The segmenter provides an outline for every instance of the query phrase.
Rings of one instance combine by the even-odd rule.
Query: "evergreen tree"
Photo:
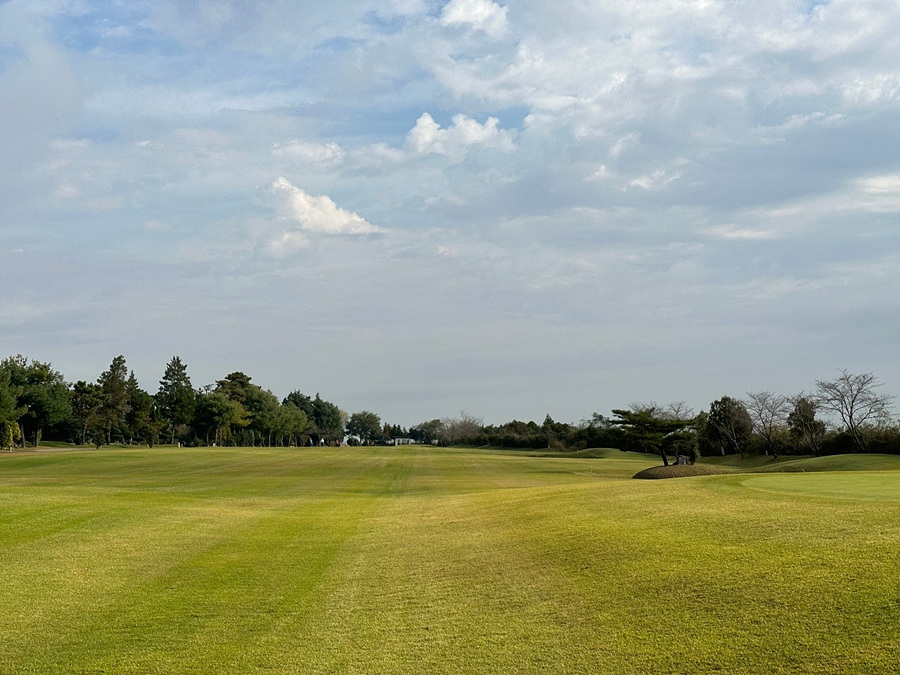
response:
[[[361,411],[351,415],[347,424],[347,433],[358,437],[362,444],[370,444],[380,440],[382,433],[381,421],[378,415],[369,411]]]
[[[98,379],[101,396],[101,404],[97,414],[101,425],[106,434],[105,443],[112,443],[113,432],[122,436],[126,422],[125,418],[130,409],[127,385],[128,381],[128,372],[124,356],[120,355],[113,359],[109,369],[103,372]]]
[[[125,416],[125,420],[129,444],[136,440],[145,442],[152,447],[157,436],[161,429],[164,428],[165,422],[159,419],[158,411],[153,397],[139,386],[137,379],[132,371],[126,384],[128,396],[128,410]]]
[[[252,444],[256,444],[258,438],[260,443],[271,445],[271,437],[278,425],[278,412],[280,405],[276,396],[269,391],[255,385],[250,385],[245,391],[243,404],[249,415],[250,421],[248,427],[252,433]]]
[[[173,356],[167,365],[156,396],[160,416],[168,426],[170,434],[170,442],[174,444],[177,431],[179,426],[187,425],[192,421],[196,404],[196,395],[193,389],[186,367],[178,356]]]
[[[789,413],[787,420],[790,434],[794,438],[798,448],[802,445],[806,450],[812,452],[815,456],[819,456],[822,442],[825,435],[826,427],[823,421],[816,419],[817,406],[815,400],[799,394],[794,400],[793,410]]]
[[[22,388],[11,385],[10,373],[6,370],[0,368],[0,450],[12,449],[20,436],[18,421],[25,410],[17,406],[18,398]]]
[[[707,417],[705,429],[712,443],[718,447],[722,455],[731,452],[739,453],[743,460],[746,446],[751,434],[753,425],[750,415],[743,403],[726,395],[712,403]]]
[[[72,416],[77,423],[80,434],[80,442],[83,446],[87,441],[89,428],[101,426],[98,422],[98,414],[101,408],[103,399],[100,385],[83,381],[78,381],[73,385],[72,402]]]
[[[236,371],[226,376],[223,380],[218,380],[216,384],[216,391],[223,394],[231,400],[242,404],[244,403],[252,387],[251,380],[252,378],[240,371]]]
[[[340,440],[343,436],[343,421],[341,412],[338,406],[322,399],[317,392],[312,404],[313,412],[313,419],[317,432],[321,438],[328,441]]]
[[[20,387],[19,404],[25,409],[19,420],[23,445],[27,434],[36,446],[40,444],[43,430],[68,418],[71,413],[71,393],[61,373],[54,370],[49,363],[44,363],[34,360],[29,361],[23,356],[17,355],[0,362],[0,368],[9,372],[11,386]]]
[[[205,429],[207,446],[211,443],[210,434],[214,434],[212,440],[217,445],[222,445],[225,441],[230,439],[234,430],[242,428],[248,425],[250,421],[247,412],[241,404],[228,398],[225,394],[219,391],[213,391],[199,397],[196,414],[198,424]]]
[[[284,404],[292,404],[304,412],[308,418],[313,419],[314,415],[313,399],[298,390],[296,390],[289,393],[282,402]]]
[[[286,437],[288,445],[294,445],[298,444],[301,435],[308,430],[309,420],[305,412],[292,403],[286,403],[279,406],[275,415],[275,432],[278,436],[277,441],[279,445],[283,445]]]
[[[612,410],[617,419],[611,422],[623,430],[623,449],[659,454],[665,466],[668,466],[667,450],[676,454],[695,455],[690,450],[694,435],[695,419],[675,417],[657,409],[655,405],[635,406],[633,410],[617,409]]]

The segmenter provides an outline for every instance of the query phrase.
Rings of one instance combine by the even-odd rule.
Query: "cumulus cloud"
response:
[[[492,37],[501,37],[507,32],[507,8],[489,0],[451,0],[444,6],[440,19],[442,24],[446,26],[464,26],[483,31]]]
[[[339,207],[331,198],[326,195],[315,197],[293,185],[285,177],[280,177],[272,183],[271,188],[278,200],[277,213],[280,219],[296,224],[301,231],[334,235],[351,235],[381,232],[382,228],[373,225],[357,214]],[[297,237],[282,237],[276,247],[296,249],[300,241]]]
[[[458,114],[453,117],[451,126],[443,129],[427,111],[419,117],[414,128],[407,135],[406,146],[415,153],[426,154],[460,155],[470,146],[483,146],[508,152],[515,149],[512,132],[499,129],[499,119],[490,116],[483,125],[464,114]]]
[[[890,73],[881,73],[874,75],[858,76],[847,82],[842,87],[844,95],[849,101],[861,105],[870,105],[880,102],[893,102],[900,99],[900,74],[894,72]]]

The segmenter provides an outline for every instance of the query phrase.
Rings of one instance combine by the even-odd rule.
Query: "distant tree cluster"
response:
[[[334,403],[293,390],[282,401],[238,370],[211,384],[195,388],[180,357],[174,356],[167,364],[155,394],[142,389],[123,356],[117,356],[94,382],[78,381],[70,385],[50,364],[15,355],[0,361],[0,447],[5,449],[52,440],[100,446],[113,443],[154,445],[163,442],[193,445],[288,446],[350,444],[395,444],[399,439],[444,446],[467,445],[564,451],[593,447],[610,447],[659,455],[664,463],[680,455],[693,463],[700,455],[789,454],[815,455],[854,452],[900,453],[900,426],[889,416],[894,397],[881,392],[882,383],[871,373],[855,374],[845,370],[831,380],[817,380],[814,392],[786,396],[767,391],[749,392],[742,398],[724,396],[712,402],[707,410],[696,413],[681,402],[663,406],[653,403],[632,403],[629,408],[613,409],[611,418],[597,413],[577,424],[556,422],[548,414],[542,423],[517,421],[485,426],[481,419],[464,412],[457,417],[433,419],[408,428],[383,422],[376,413],[365,410],[348,415]]]
[[[894,397],[881,392],[882,383],[871,373],[855,374],[844,370],[834,379],[816,381],[815,392],[786,396],[767,391],[749,392],[742,398],[724,396],[712,402],[707,410],[696,413],[682,402],[662,406],[654,403],[632,403],[628,409],[614,409],[610,418],[598,413],[578,424],[556,422],[548,414],[542,423],[517,421],[480,427],[468,426],[469,432],[460,437],[443,434],[444,420],[433,420],[409,430],[424,442],[480,445],[504,448],[574,450],[592,447],[612,447],[630,451],[659,454],[664,464],[680,455],[692,463],[701,455],[762,454],[776,457],[780,454],[813,455],[859,452],[900,453],[900,425],[889,416]]]
[[[533,421],[525,422],[516,420],[503,424],[484,427],[474,437],[473,442],[479,445],[488,445],[505,448],[543,448],[563,450],[571,446],[574,438],[573,433],[576,429],[571,425],[554,421],[548,414],[541,425]]]
[[[597,415],[581,429],[591,437],[589,442],[623,449],[660,454],[665,464],[668,457],[682,455],[693,461],[700,455],[763,454],[776,457],[780,454],[815,455],[859,452],[900,453],[900,426],[889,414],[894,397],[881,391],[882,383],[871,373],[855,374],[843,369],[838,376],[829,380],[817,380],[814,392],[786,396],[767,391],[750,392],[742,399],[724,396],[712,402],[707,410],[695,414],[682,403],[663,407],[652,404],[633,404],[629,410],[614,410],[612,420]]]
[[[161,441],[191,445],[309,445],[332,444],[343,439],[346,416],[336,405],[323,399],[317,394],[313,398],[294,390],[282,402],[271,392],[253,383],[247,374],[236,371],[213,384],[198,388],[193,387],[184,362],[176,355],[167,364],[157,392],[152,394],[141,388],[123,356],[117,356],[95,382],[78,381],[71,385],[48,364],[16,355],[0,361],[0,444],[5,449],[28,443],[38,446],[43,438],[100,446],[112,443],[155,445]]]

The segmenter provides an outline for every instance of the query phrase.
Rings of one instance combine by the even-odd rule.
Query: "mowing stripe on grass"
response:
[[[890,673],[900,658],[900,501],[891,497],[898,473],[732,475],[664,481],[632,481],[629,477],[653,459],[604,453],[600,459],[533,457],[502,452],[413,448],[390,449],[179,449],[38,453],[0,458],[0,671],[14,673],[402,673],[688,673],[729,672]]]

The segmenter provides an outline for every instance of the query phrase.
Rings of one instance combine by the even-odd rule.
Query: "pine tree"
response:
[[[127,386],[128,372],[124,356],[120,355],[112,360],[109,370],[103,372],[97,380],[101,390],[101,404],[98,414],[106,433],[106,442],[111,444],[113,432],[121,433],[125,425],[125,418],[130,409]]]
[[[181,425],[187,425],[192,421],[196,405],[196,395],[193,389],[186,367],[178,356],[173,356],[166,368],[157,394],[156,399],[162,419],[166,422],[169,428],[171,441],[174,445],[177,428]]]

